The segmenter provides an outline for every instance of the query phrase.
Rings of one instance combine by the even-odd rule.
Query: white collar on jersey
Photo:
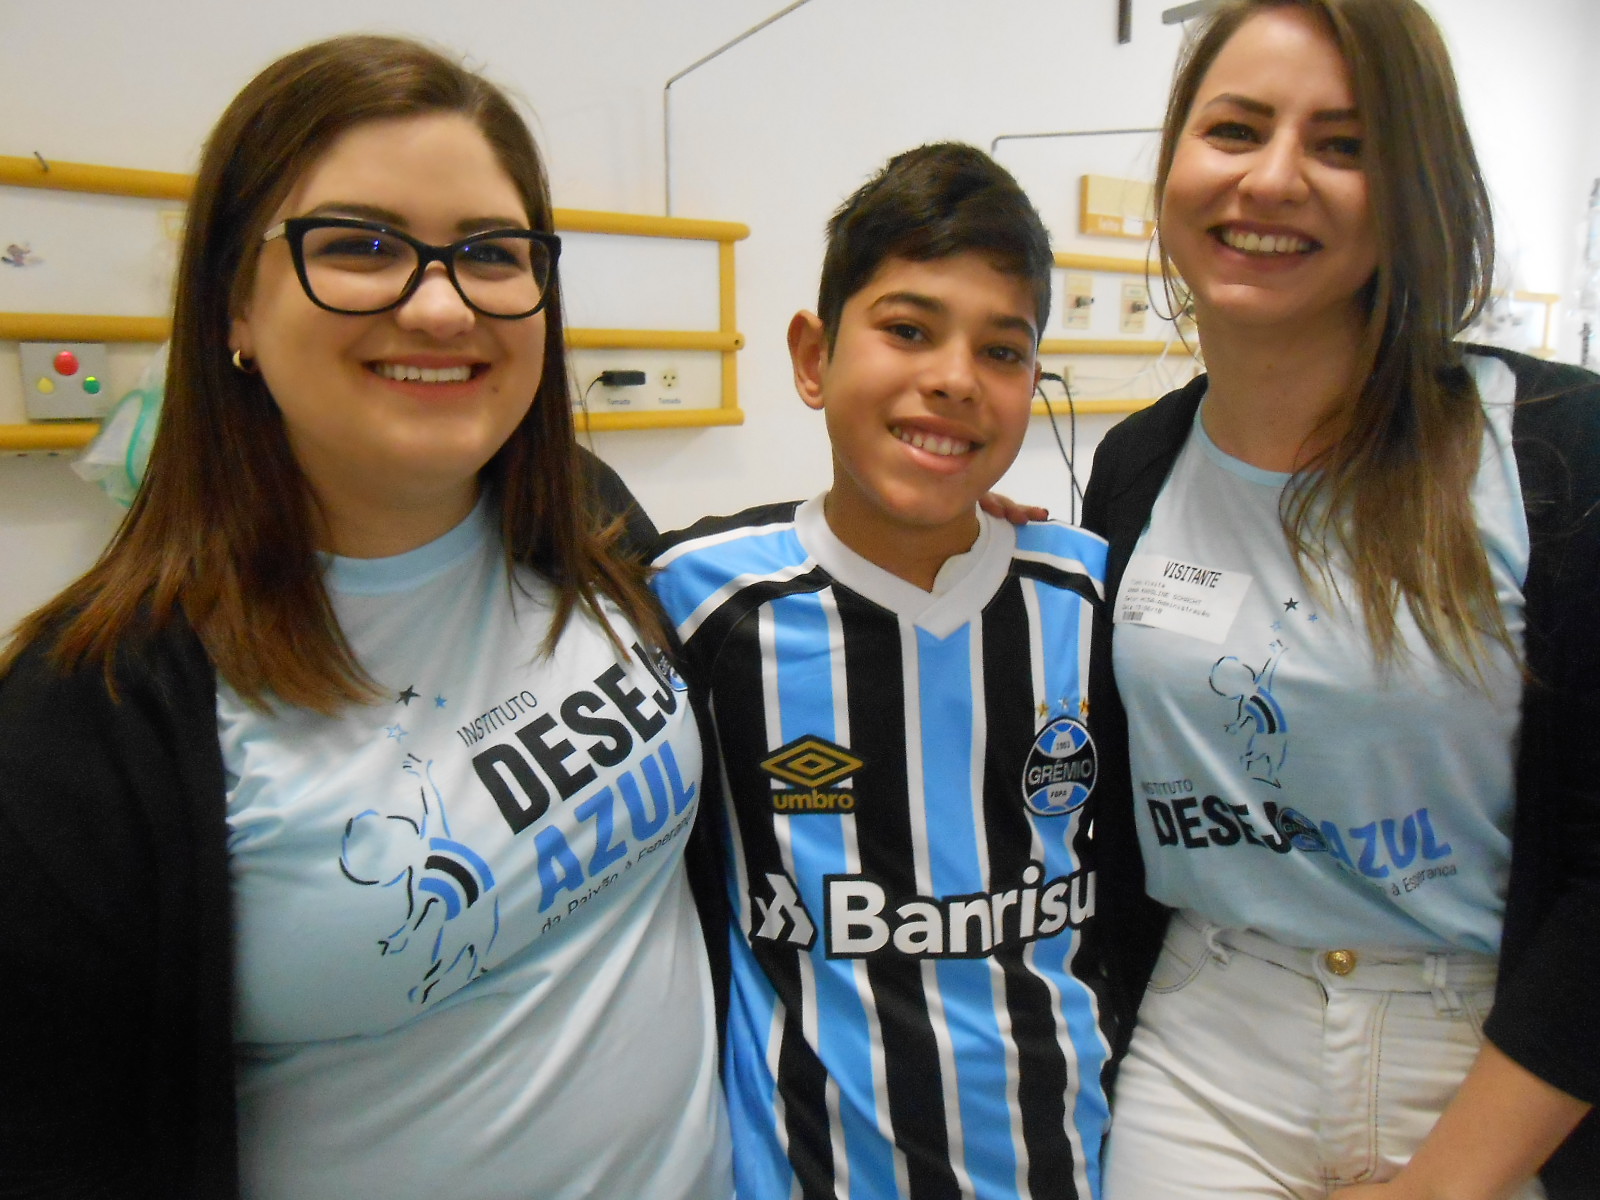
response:
[[[801,504],[794,517],[795,532],[809,555],[843,585],[911,622],[936,637],[946,637],[978,614],[1004,582],[1017,544],[1013,525],[979,511],[980,535],[970,550],[947,560],[937,575],[934,591],[926,591],[892,574],[844,545],[827,525],[821,496]]]

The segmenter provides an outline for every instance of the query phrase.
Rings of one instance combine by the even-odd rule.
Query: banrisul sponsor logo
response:
[[[985,957],[1072,929],[1080,928],[1095,911],[1095,877],[1088,869],[1047,879],[1042,862],[1028,863],[1013,886],[967,895],[932,896],[900,893],[882,881],[866,875],[827,875],[824,880],[826,952],[830,958],[869,957],[882,954],[921,958],[972,958]]]
[[[1026,760],[1022,782],[1023,797],[1029,810],[1041,816],[1067,815],[1081,808],[1093,790],[1097,772],[1097,757],[1094,744],[1085,726],[1073,717],[1062,715],[1054,718],[1040,730]]]
[[[775,787],[771,793],[772,811],[785,815],[854,813],[858,801],[850,783],[852,777],[865,763],[845,748],[823,738],[807,735],[789,742],[759,764],[762,771],[783,786]]]

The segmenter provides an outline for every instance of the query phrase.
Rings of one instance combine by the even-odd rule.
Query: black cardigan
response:
[[[1496,1002],[1485,1032],[1509,1056],[1554,1086],[1591,1103],[1600,1101],[1600,627],[1600,376],[1497,349],[1470,348],[1505,360],[1516,376],[1513,442],[1532,541],[1525,591],[1527,668],[1518,754],[1512,858]],[[1145,895],[1127,748],[1127,722],[1113,678],[1111,622],[1097,622],[1092,654],[1090,717],[1103,771],[1095,793],[1103,919],[1124,1049],[1169,913]],[[1207,383],[1202,376],[1110,430],[1097,451],[1084,506],[1084,525],[1108,538],[1107,609],[1191,424]],[[1600,1113],[1591,1113],[1541,1173],[1551,1200],[1591,1200],[1600,1178]]]
[[[186,623],[177,621],[145,640],[125,644],[117,659],[117,699],[111,699],[98,666],[61,674],[38,642],[26,649],[0,683],[0,1027],[0,1195],[72,1200],[224,1200],[238,1195],[234,1067],[232,914],[222,756],[218,740],[215,671],[200,641]],[[594,508],[602,520],[625,516],[625,544],[643,557],[653,548],[656,531],[615,473],[584,452]],[[698,824],[687,855],[705,862],[717,860]],[[698,896],[721,899],[704,867],[692,874]]]

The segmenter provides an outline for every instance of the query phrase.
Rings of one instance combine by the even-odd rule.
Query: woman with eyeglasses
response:
[[[110,549],[88,574],[22,624],[0,668],[0,871],[5,903],[4,1084],[0,1088],[0,1193],[46,1196],[191,1197],[725,1197],[730,1193],[709,971],[682,860],[699,800],[700,740],[627,532],[651,534],[620,483],[574,444],[548,183],[525,125],[496,87],[411,41],[355,36],[312,45],[269,66],[229,106],[204,150],[181,256],[165,407],[146,482]]]

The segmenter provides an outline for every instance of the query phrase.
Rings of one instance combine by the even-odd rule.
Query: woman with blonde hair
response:
[[[1111,623],[1098,631],[1091,719],[1105,769],[1097,789],[1106,929],[1116,930],[1123,1005],[1139,1017],[1117,1082],[1105,1200],[1223,1197],[1574,1197],[1591,1194],[1600,1166],[1600,1132],[1588,1111],[1600,1092],[1600,764],[1595,739],[1600,652],[1591,617],[1600,596],[1600,380],[1590,373],[1454,340],[1485,302],[1493,255],[1490,211],[1441,35],[1415,0],[1228,0],[1208,14],[1177,67],[1156,175],[1161,246],[1195,318],[1207,374],[1111,431],[1096,454],[1084,522],[1110,540]]]
[[[22,625],[0,670],[0,874],[7,886],[6,1084],[0,1091],[0,1193],[48,1196],[255,1197],[726,1197],[731,1192],[706,954],[682,863],[698,801],[700,741],[624,521],[649,534],[622,486],[574,444],[550,199],[543,166],[525,125],[499,89],[434,51],[401,39],[347,36],[293,52],[265,69],[233,100],[204,148],[179,268],[165,406],[146,481],[113,544],[90,572]]]

